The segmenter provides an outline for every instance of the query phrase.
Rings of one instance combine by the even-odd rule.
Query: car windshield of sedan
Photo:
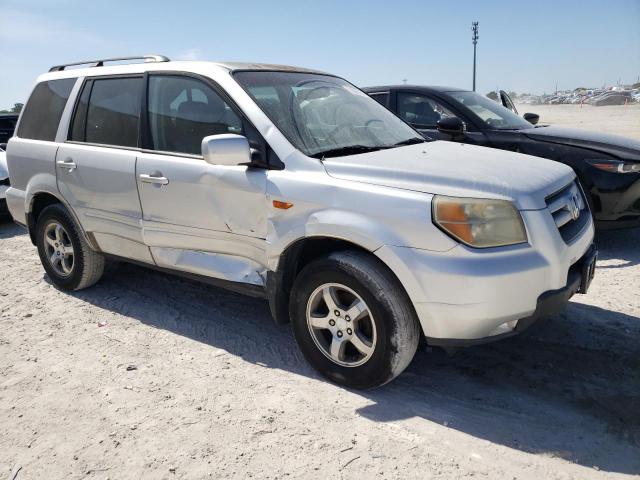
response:
[[[462,91],[448,92],[452,98],[469,109],[482,121],[491,129],[506,130],[511,130],[535,128],[533,125],[500,104],[486,97],[475,92]]]
[[[418,133],[370,97],[342,79],[328,75],[292,72],[257,71],[240,71],[235,73],[234,77],[288,140],[306,155],[318,158],[342,156],[424,142],[423,138]]]

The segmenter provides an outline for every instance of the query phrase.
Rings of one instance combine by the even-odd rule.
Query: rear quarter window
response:
[[[37,140],[54,141],[62,114],[76,79],[71,77],[70,79],[52,80],[39,83],[35,88],[24,109],[17,133],[18,137]]]

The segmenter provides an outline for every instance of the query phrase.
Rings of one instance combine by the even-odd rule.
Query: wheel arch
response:
[[[32,243],[36,245],[35,233],[37,221],[39,216],[44,209],[50,205],[59,204],[63,206],[68,211],[91,248],[98,251],[92,238],[86,233],[74,211],[59,195],[48,190],[40,190],[30,194],[27,200],[26,217],[28,231]]]
[[[277,324],[285,324],[290,322],[289,311],[289,303],[291,291],[296,277],[305,265],[318,258],[336,252],[350,250],[358,251],[370,256],[378,262],[392,274],[407,295],[404,286],[396,274],[390,267],[369,248],[350,240],[323,235],[302,237],[290,243],[281,253],[275,270],[269,270],[267,274],[266,291],[272,316]]]
[[[42,211],[48,206],[56,204],[63,204],[62,200],[52,193],[48,191],[39,191],[32,194],[30,197],[26,211],[27,226],[30,238],[33,244],[36,245],[35,231],[38,218]]]

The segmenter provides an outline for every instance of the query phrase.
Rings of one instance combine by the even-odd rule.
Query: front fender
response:
[[[268,258],[268,268],[276,271],[281,253],[300,239],[318,237],[331,238],[350,242],[372,252],[382,246],[384,237],[390,237],[394,235],[381,225],[377,225],[371,219],[359,214],[332,209],[328,209],[311,213],[304,222],[299,224],[293,228],[284,228],[276,221],[269,220],[267,236],[268,244],[267,254]]]

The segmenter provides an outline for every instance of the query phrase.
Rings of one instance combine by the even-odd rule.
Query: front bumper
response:
[[[438,252],[401,247],[384,246],[375,252],[396,274],[412,301],[424,334],[432,344],[467,344],[492,340],[521,330],[531,317],[538,318],[552,311],[550,304],[564,306],[569,298],[576,292],[574,272],[591,251],[594,234],[593,223],[590,218],[583,230],[569,243],[564,242],[548,210],[522,211],[530,243],[506,247],[478,250],[459,245],[446,252]]]
[[[570,298],[577,293],[586,293],[590,282],[593,277],[593,270],[597,256],[597,249],[593,243],[590,248],[580,260],[570,267],[566,286],[559,289],[545,292],[538,297],[535,310],[530,316],[517,320],[513,329],[496,335],[474,339],[448,339],[427,337],[428,345],[447,347],[463,347],[487,343],[510,337],[523,332],[535,324],[540,324],[551,316],[561,312],[566,306]]]

